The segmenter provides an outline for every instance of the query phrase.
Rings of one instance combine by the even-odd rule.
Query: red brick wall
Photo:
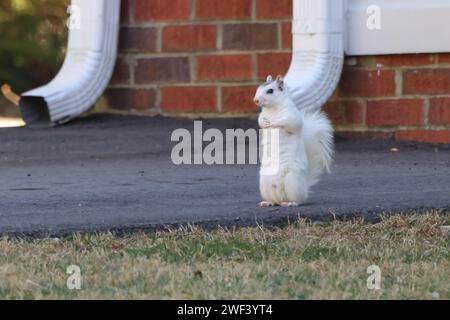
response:
[[[281,74],[286,72],[290,62],[291,50],[290,22],[292,15],[292,0],[122,0],[122,22],[118,63],[109,89],[106,94],[109,108],[117,111],[144,114],[158,114],[184,116],[244,116],[255,115],[258,110],[251,101],[256,87],[269,74]],[[380,137],[394,137],[400,140],[415,140],[439,143],[444,142],[450,143],[450,54],[424,54],[420,55],[408,55],[347,58],[342,79],[336,92],[326,108],[337,130],[346,135],[366,135]]]
[[[336,126],[337,130],[349,135],[360,134],[382,137],[394,137],[398,140],[411,140],[436,143],[450,143],[450,54],[421,54],[419,55],[397,55],[387,56],[353,57],[347,58],[343,75],[335,95],[327,105],[326,109]]]

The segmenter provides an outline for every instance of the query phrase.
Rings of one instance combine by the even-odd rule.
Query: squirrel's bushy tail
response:
[[[325,114],[319,111],[320,112],[309,113],[305,113],[304,117],[303,138],[304,140],[309,163],[308,176],[309,174],[309,185],[312,186],[318,182],[320,175],[326,172],[330,173],[330,168],[333,160],[334,148],[334,141],[333,128],[330,121]]]

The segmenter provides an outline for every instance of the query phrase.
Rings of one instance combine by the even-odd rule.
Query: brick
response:
[[[450,98],[435,98],[430,100],[429,119],[429,123],[435,125],[450,125]]]
[[[328,102],[324,109],[324,110],[334,125],[363,125],[364,107],[364,103],[361,101],[334,101]]]
[[[201,113],[216,112],[217,99],[216,94],[216,87],[208,86],[210,87],[163,87],[161,90],[162,98],[161,107],[163,112],[172,113]]]
[[[129,66],[123,58],[118,58],[116,62],[115,68],[113,74],[111,81],[111,84],[125,84],[129,83],[130,77],[130,73]]]
[[[130,0],[122,0],[121,3],[121,17],[120,19],[121,23],[129,23],[130,21],[130,16],[132,1]]]
[[[216,49],[217,26],[213,25],[198,25],[194,26],[168,26],[163,29],[163,51],[183,51]]]
[[[339,92],[341,96],[352,97],[371,97],[394,96],[396,92],[395,71],[389,70],[354,70],[345,68],[339,86]]]
[[[292,54],[290,53],[264,53],[262,54],[258,54],[257,58],[258,62],[258,78],[265,80],[268,75],[274,75],[272,76],[282,75],[286,74],[290,65]]]
[[[405,141],[413,141],[429,143],[440,144],[446,144],[450,143],[450,130],[412,130],[408,131],[400,131],[396,132],[395,136],[396,140]]]
[[[122,52],[152,52],[156,51],[156,29],[151,27],[140,28],[138,27],[123,27],[120,29],[119,44],[119,50]]]
[[[247,19],[251,18],[252,10],[252,0],[230,0],[226,1],[222,0],[197,0],[196,5],[196,17],[202,19]]]
[[[400,66],[398,67],[405,66],[410,66],[429,65],[435,63],[435,56],[428,54],[403,54],[399,55],[394,55],[376,56],[376,64],[381,64],[385,66],[395,66],[393,67]]]
[[[375,140],[381,140],[392,139],[394,135],[395,134],[391,132],[371,131],[347,131],[343,130],[343,131],[339,130],[337,134],[338,137],[341,137],[347,139],[363,139],[368,140],[366,139]]]
[[[416,70],[408,70],[403,73],[403,90],[405,94],[446,94],[450,93],[450,69],[420,69]]]
[[[116,88],[112,89],[108,89],[106,92],[106,97],[109,105],[112,109],[121,110],[143,110],[150,109],[154,108],[156,99],[156,94],[154,89],[141,89]]]
[[[283,49],[292,49],[293,42],[292,35],[292,23],[290,22],[285,22],[284,24],[283,22],[281,26],[282,30],[282,45]]]
[[[276,24],[249,24],[232,24],[224,25],[223,30],[223,49],[227,50],[228,49],[249,50],[274,49],[278,47],[278,32]]]
[[[190,15],[190,0],[170,0],[170,2],[167,0],[135,0],[135,20],[138,22],[159,21],[168,20],[188,20]]]
[[[257,0],[256,5],[257,18],[292,18],[293,10],[292,6],[293,2],[292,0]]]
[[[441,63],[450,63],[450,53],[442,53],[438,55],[438,62]]]
[[[323,105],[323,110],[329,118],[331,122],[335,125],[341,124],[341,120],[342,116],[340,110],[340,101],[336,101],[335,100],[331,101],[328,101],[324,107]]]
[[[135,71],[136,82],[139,84],[143,84],[155,82],[185,82],[190,81],[190,69],[188,57],[168,57],[166,58],[158,58],[138,59]]]
[[[223,107],[224,112],[233,113],[255,113],[259,111],[258,107],[257,107],[253,101],[256,91],[256,86],[239,86],[237,87],[225,87],[222,89]]]
[[[247,54],[241,54],[239,55],[221,55],[199,56],[197,59],[197,78],[200,80],[248,80],[252,78],[252,62],[251,55]]]
[[[420,99],[393,99],[389,100],[367,101],[367,112],[366,121],[368,126],[387,126],[410,125],[419,125],[423,123],[423,109],[424,101]]]

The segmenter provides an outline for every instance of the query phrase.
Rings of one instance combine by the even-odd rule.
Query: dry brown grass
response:
[[[384,218],[379,224],[366,224],[362,221],[340,222],[321,224],[300,221],[283,228],[272,229],[260,228],[247,228],[234,231],[220,230],[208,233],[193,227],[170,232],[142,233],[119,237],[110,234],[88,235],[77,235],[70,238],[30,240],[4,239],[0,241],[0,299],[80,299],[115,298],[214,299],[218,298],[231,299],[428,299],[435,298],[450,299],[450,239],[442,234],[439,227],[450,223],[449,215],[430,213],[425,215],[395,216]],[[72,291],[66,288],[66,268],[70,265],[79,265],[82,273],[82,290]],[[378,265],[382,272],[381,290],[374,291],[367,288],[367,268],[371,265]]]

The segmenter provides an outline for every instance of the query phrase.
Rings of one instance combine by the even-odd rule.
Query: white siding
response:
[[[450,0],[347,0],[347,30],[346,53],[352,55],[387,54],[418,53],[450,52]],[[369,30],[367,23],[369,16],[366,9],[372,5],[377,5],[381,10],[381,30]]]

